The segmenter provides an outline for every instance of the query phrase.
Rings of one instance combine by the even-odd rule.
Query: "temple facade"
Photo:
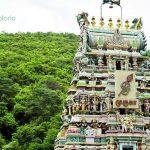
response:
[[[111,18],[108,20],[102,17],[98,20],[94,17],[89,21],[88,14],[83,12],[76,17],[81,31],[80,36],[80,43],[74,58],[74,75],[71,82],[71,86],[68,91],[68,94],[62,115],[62,119],[64,123],[59,132],[55,141],[55,150],[150,150],[150,58],[146,54],[146,38],[142,30],[142,22],[141,18],[133,19],[132,26],[128,20],[123,22],[121,18],[115,21]],[[120,6],[120,0],[104,0],[102,5],[108,3],[111,9],[115,5]]]

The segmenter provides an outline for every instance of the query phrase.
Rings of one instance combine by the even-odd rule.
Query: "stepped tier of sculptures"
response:
[[[128,20],[125,21],[124,26],[120,18],[118,19],[116,25],[110,17],[107,25],[105,24],[105,20],[101,17],[99,23],[96,23],[95,17],[92,17],[91,21],[89,21],[87,13],[82,13],[77,16],[77,20],[81,31],[80,36],[80,43],[74,58],[74,75],[69,89],[67,95],[68,94],[62,115],[63,124],[59,132],[55,141],[55,150],[150,150],[150,58],[146,55],[147,51],[146,46],[147,46],[145,34],[141,31],[142,27],[142,22],[141,18],[137,19],[134,19],[133,24],[131,28]]]

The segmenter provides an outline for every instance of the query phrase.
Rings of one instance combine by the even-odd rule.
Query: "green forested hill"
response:
[[[41,33],[25,33],[9,34],[3,33],[5,34],[0,34],[0,149],[7,150],[53,150],[53,143],[59,129],[62,123],[59,114],[61,113],[63,102],[65,99],[67,90],[72,77],[72,62],[78,43],[78,39],[76,35],[72,34]]]

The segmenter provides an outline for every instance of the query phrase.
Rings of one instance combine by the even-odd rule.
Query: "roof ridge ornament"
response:
[[[103,0],[103,4],[110,3],[111,5],[116,4],[114,5],[119,5],[120,7],[120,0]]]
[[[103,18],[103,5],[108,4],[110,4],[109,8],[113,8],[113,5],[116,5],[120,7],[121,13],[121,21],[122,19],[122,9],[121,2],[120,1],[122,0],[103,0],[103,3],[101,5],[101,18]]]

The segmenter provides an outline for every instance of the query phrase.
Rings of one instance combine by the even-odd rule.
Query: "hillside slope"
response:
[[[40,33],[23,33],[9,34],[3,33],[5,34],[0,34],[0,149],[9,150],[53,150],[53,143],[59,129],[62,123],[59,114],[61,113],[63,102],[65,99],[67,90],[72,77],[72,62],[78,43],[78,37],[73,34]]]

